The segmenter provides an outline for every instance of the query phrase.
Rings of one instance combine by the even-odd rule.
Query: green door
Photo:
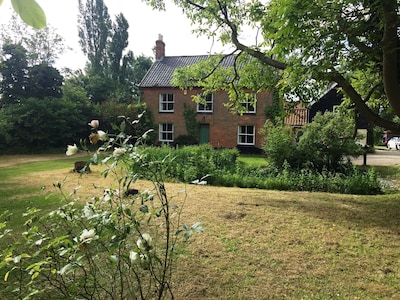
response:
[[[209,143],[209,132],[210,134],[209,124],[202,124],[200,125],[199,138],[199,144],[205,144]]]

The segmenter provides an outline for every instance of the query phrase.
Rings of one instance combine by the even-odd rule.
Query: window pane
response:
[[[159,141],[162,142],[173,142],[173,124],[163,123],[165,124],[159,124]]]
[[[197,111],[200,112],[212,112],[213,110],[213,98],[212,94],[207,94],[204,98],[204,102],[200,103],[197,104]]]
[[[159,110],[162,112],[173,112],[174,108],[174,95],[172,94],[160,94],[159,101]]]
[[[255,143],[255,126],[239,126],[238,129],[238,144],[247,145],[254,145]]]

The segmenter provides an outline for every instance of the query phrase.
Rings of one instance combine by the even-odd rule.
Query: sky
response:
[[[168,0],[166,0],[166,11],[160,12],[154,10],[140,0],[103,0],[108,9],[111,18],[122,12],[129,23],[129,43],[128,48],[133,51],[134,55],[138,56],[142,54],[154,58],[153,49],[159,34],[161,34],[166,45],[166,56],[187,55],[198,55],[207,54],[211,52],[228,52],[230,48],[225,48],[218,42],[213,42],[205,37],[198,37],[192,33],[193,28],[189,21],[183,14],[181,10]],[[78,17],[78,0],[37,0],[38,4],[42,7],[45,12],[48,24],[56,29],[56,32],[64,38],[66,45],[73,49],[66,52],[56,63],[56,67],[62,68],[67,67],[71,69],[76,69],[83,68],[85,63],[86,59],[80,49],[78,42],[77,15]],[[5,0],[0,8],[0,23],[6,22],[12,12],[10,0]]]

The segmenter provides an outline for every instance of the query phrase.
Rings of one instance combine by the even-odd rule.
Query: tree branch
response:
[[[384,119],[380,117],[371,110],[367,105],[365,101],[358,93],[348,81],[338,72],[335,72],[329,76],[331,80],[337,83],[349,97],[356,106],[361,114],[370,122],[380,127],[400,131],[400,124]]]
[[[396,9],[396,1],[390,0],[384,0],[382,1],[384,24],[384,30],[382,42],[383,58],[383,78],[385,93],[394,111],[398,115],[400,115],[400,91],[398,74],[397,69],[398,68],[397,47],[398,38],[397,31],[397,27],[398,23]]]

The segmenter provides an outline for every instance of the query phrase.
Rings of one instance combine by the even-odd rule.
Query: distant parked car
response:
[[[400,137],[392,137],[387,143],[387,147],[390,151],[390,149],[394,149],[399,150],[400,148]]]

